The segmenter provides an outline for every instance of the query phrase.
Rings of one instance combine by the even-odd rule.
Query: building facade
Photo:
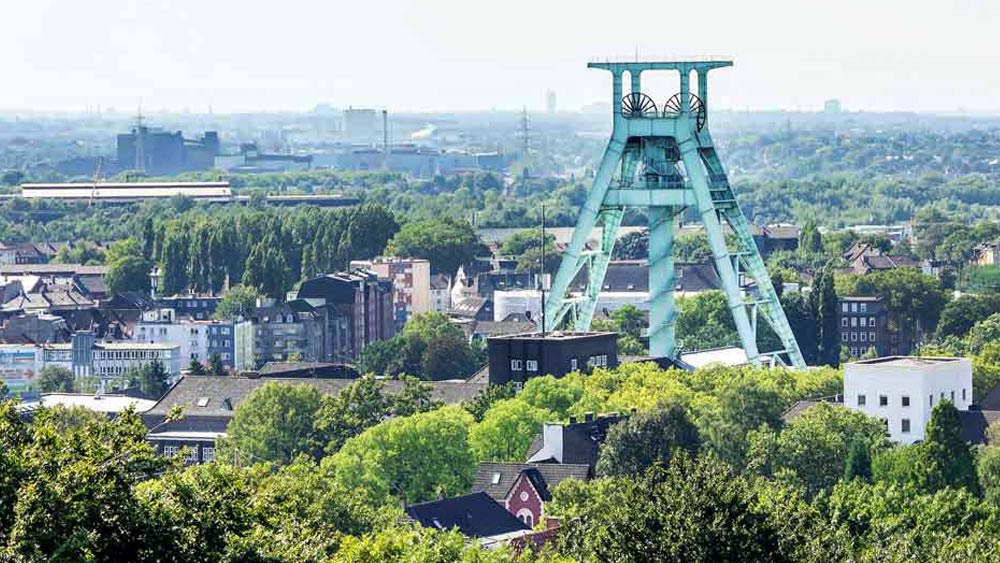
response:
[[[543,336],[537,333],[492,337],[488,339],[489,371],[489,384],[501,385],[512,381],[518,387],[532,377],[552,375],[558,378],[575,371],[582,371],[596,367],[614,368],[619,365],[617,350],[617,333],[605,332],[576,333],[572,332],[552,332]]]
[[[352,270],[367,270],[375,272],[380,279],[392,281],[393,291],[393,315],[396,333],[401,331],[406,322],[415,315],[427,313],[432,310],[430,294],[431,285],[430,262],[424,259],[411,258],[378,257],[367,261],[353,261],[349,264]]]
[[[177,344],[180,348],[180,357],[183,362],[197,361],[206,364],[214,355],[218,355],[225,367],[232,370],[235,366],[235,338],[233,321],[207,321],[177,320],[170,314],[160,320],[151,320],[148,313],[137,323],[133,333],[133,340],[137,342],[169,344]]]
[[[92,332],[75,332],[70,343],[42,345],[42,367],[49,365],[58,365],[70,370],[78,378],[95,378],[102,384],[108,384],[133,370],[158,362],[163,366],[169,376],[174,377],[180,375],[181,363],[180,345],[175,344],[131,342],[97,342]]]
[[[847,407],[884,420],[892,440],[903,443],[913,443],[924,439],[925,428],[934,407],[943,401],[949,401],[960,411],[967,411],[973,402],[972,371],[971,362],[965,358],[947,358],[891,356],[849,363],[844,366],[844,403]]]
[[[878,357],[888,356],[899,352],[898,341],[894,343],[889,328],[889,315],[884,301],[881,297],[848,296],[839,298],[839,321],[841,345],[847,349],[852,357],[861,357],[873,349]]]
[[[323,275],[303,282],[297,294],[299,300],[309,303],[313,308],[326,308],[327,332],[325,337],[327,357],[321,361],[348,362],[357,359],[366,345],[375,341],[388,339],[395,335],[395,308],[393,302],[393,284],[391,280],[381,279],[373,272],[354,270],[354,271]]]

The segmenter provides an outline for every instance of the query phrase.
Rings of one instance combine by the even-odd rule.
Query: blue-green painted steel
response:
[[[750,362],[784,362],[800,368],[805,365],[764,264],[717,155],[707,125],[707,72],[733,64],[729,61],[683,62],[650,62],[592,63],[588,66],[612,72],[613,131],[561,265],[553,281],[544,313],[548,326],[556,327],[569,315],[576,330],[589,328],[625,208],[634,207],[646,209],[650,232],[650,354],[655,357],[671,357],[679,352],[675,325],[673,235],[676,216],[688,208],[695,208],[706,230],[715,266],[738,332]],[[647,71],[674,71],[680,73],[680,93],[666,112],[670,91],[652,97],[664,104],[653,109],[622,97],[623,73],[630,72],[631,95],[641,93],[641,74]],[[757,318],[763,318],[780,338],[783,350],[758,350]],[[569,293],[569,283],[585,265],[589,272],[587,287],[581,293]],[[723,228],[729,226],[737,241],[735,249],[728,247]],[[586,247],[596,226],[602,229],[595,248]],[[697,78],[697,98],[692,96],[690,78],[693,71]]]

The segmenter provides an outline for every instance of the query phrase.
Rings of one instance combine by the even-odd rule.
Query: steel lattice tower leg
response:
[[[779,361],[803,368],[805,364],[768,274],[715,150],[707,126],[707,71],[732,65],[729,61],[706,62],[591,63],[589,67],[609,70],[613,78],[613,131],[554,283],[544,312],[548,326],[556,326],[570,314],[575,329],[581,331],[589,329],[625,209],[629,207],[645,208],[649,222],[650,354],[655,357],[674,357],[677,353],[673,231],[677,216],[689,207],[695,209],[705,229],[719,280],[748,359],[756,364]],[[641,72],[670,70],[680,74],[680,92],[667,100],[661,111],[650,97],[641,92]],[[758,348],[758,319],[763,318],[780,338],[784,349],[761,353]],[[588,269],[587,285],[582,292],[570,294],[569,285],[585,265]],[[738,241],[735,249],[728,248],[723,227],[730,228]],[[602,230],[595,248],[587,248],[587,241],[598,224]],[[622,97],[623,73],[630,72],[631,93]],[[690,73],[697,72],[698,97],[690,92]]]

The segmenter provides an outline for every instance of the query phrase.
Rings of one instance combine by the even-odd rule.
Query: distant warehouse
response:
[[[214,181],[210,182],[138,182],[134,183],[114,182],[80,183],[29,183],[21,185],[21,196],[28,199],[93,200],[105,202],[131,202],[139,200],[169,198],[177,196],[186,196],[194,199],[227,200],[232,199],[232,192],[228,181]]]
[[[21,185],[21,196],[27,199],[96,202],[104,204],[128,204],[148,200],[165,199],[181,196],[204,202],[247,204],[251,199],[251,195],[233,195],[229,181],[208,181],[204,182],[129,182],[27,183]],[[284,206],[310,205],[328,207],[352,206],[359,203],[359,199],[341,194],[313,194],[293,195],[268,195],[265,200],[269,205]],[[0,194],[0,200],[14,197]]]

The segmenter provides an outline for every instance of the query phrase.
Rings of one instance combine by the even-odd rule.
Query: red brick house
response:
[[[588,481],[592,476],[591,466],[584,464],[539,463],[533,464],[499,463],[480,463],[472,489],[474,493],[485,492],[513,515],[530,527],[542,522],[545,515],[545,504],[551,500],[551,490],[564,480],[572,478]]]

